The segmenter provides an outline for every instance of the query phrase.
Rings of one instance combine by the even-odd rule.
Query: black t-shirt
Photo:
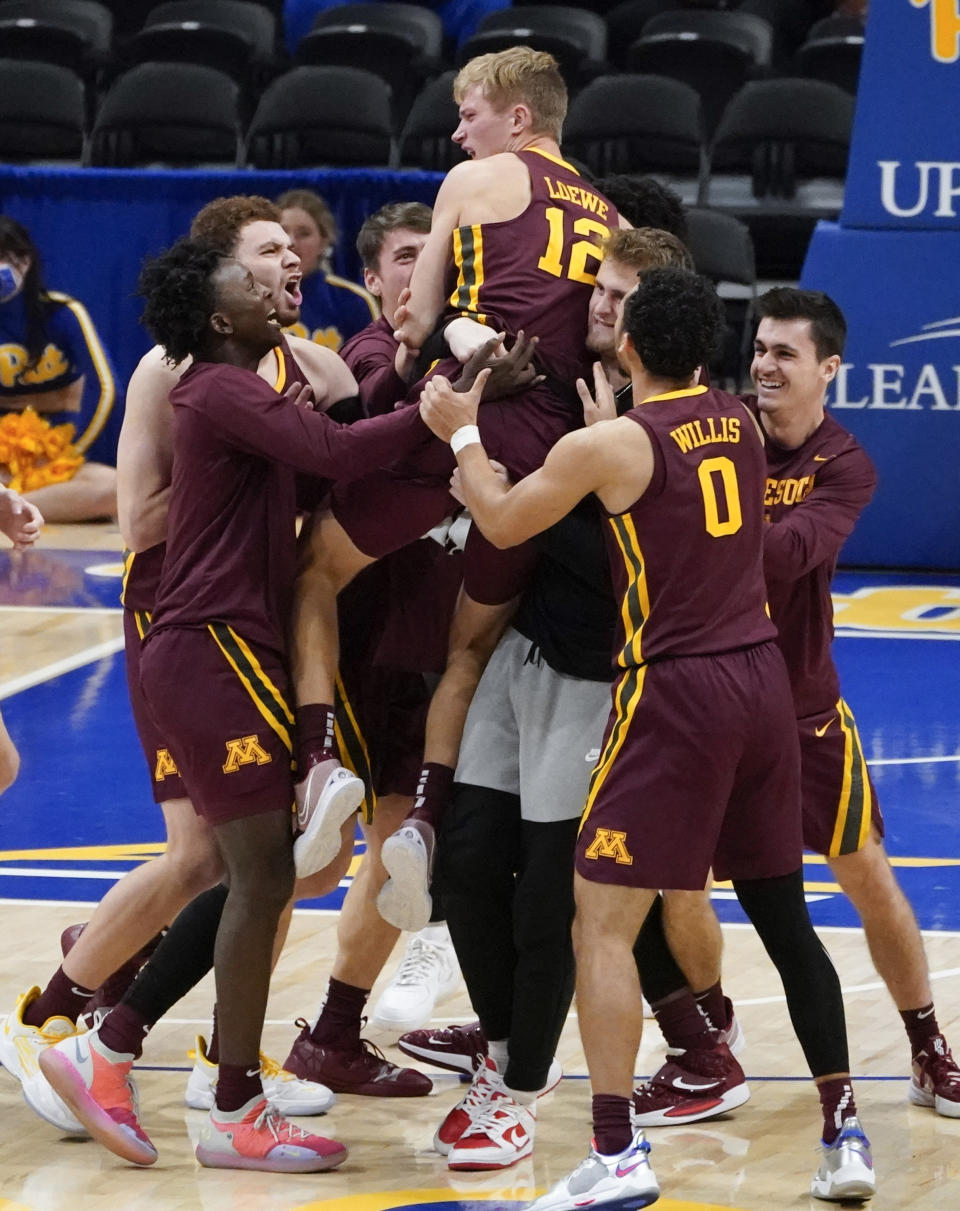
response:
[[[599,504],[592,495],[579,503],[571,513],[534,539],[541,553],[532,579],[523,596],[513,626],[536,646],[541,657],[557,672],[578,678],[608,682],[612,680],[612,657],[617,614]]]

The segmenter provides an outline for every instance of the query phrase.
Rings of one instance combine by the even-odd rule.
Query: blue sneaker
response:
[[[821,1141],[821,1160],[818,1170],[811,1183],[810,1192],[816,1197],[827,1200],[864,1199],[872,1197],[876,1190],[876,1180],[869,1142],[857,1117],[851,1116],[844,1119],[839,1134],[832,1144],[827,1145]]]
[[[632,1211],[649,1206],[658,1199],[660,1190],[649,1161],[650,1146],[646,1141],[642,1131],[638,1131],[626,1150],[613,1156],[601,1155],[593,1146],[587,1157],[569,1176],[558,1183],[546,1194],[529,1205],[528,1211],[574,1211],[578,1208],[606,1206],[621,1211]]]

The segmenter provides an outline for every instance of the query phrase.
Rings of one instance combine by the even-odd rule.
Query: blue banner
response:
[[[844,226],[943,229],[960,229],[960,0],[884,0],[871,6],[858,91],[854,133],[841,221]]]

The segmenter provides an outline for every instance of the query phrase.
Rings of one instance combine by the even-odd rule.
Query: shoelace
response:
[[[440,962],[442,956],[441,949],[428,941],[414,937],[409,944],[406,954],[401,964],[394,982],[400,985],[410,985],[422,982]]]
[[[478,1069],[477,1074],[474,1078],[468,1091],[460,1103],[460,1108],[471,1112],[485,1107],[497,1091],[496,1085],[492,1082],[487,1074],[489,1070],[485,1066]]]
[[[266,1126],[278,1143],[296,1141],[308,1138],[309,1133],[283,1116],[268,1100],[254,1122],[254,1128],[259,1129]]]
[[[955,1085],[960,1084],[960,1072],[948,1048],[944,1055],[933,1057],[933,1061],[930,1066],[933,1079],[935,1084],[948,1083]]]

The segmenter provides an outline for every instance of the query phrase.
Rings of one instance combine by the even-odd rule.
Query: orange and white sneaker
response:
[[[59,1130],[68,1134],[86,1135],[86,1130],[49,1085],[39,1067],[39,1056],[51,1046],[77,1033],[77,1028],[69,1018],[58,1016],[51,1017],[39,1028],[23,1022],[24,1011],[40,996],[40,988],[35,986],[18,998],[15,1008],[6,1018],[0,1031],[0,1062],[21,1084],[23,1095],[28,1104],[39,1116]]]
[[[300,1173],[331,1169],[341,1164],[348,1155],[346,1146],[334,1140],[309,1133],[287,1120],[261,1095],[252,1099],[237,1111],[227,1113],[214,1106],[201,1132],[195,1155],[200,1164],[206,1167]]]
[[[523,1105],[502,1089],[495,1093],[453,1146],[448,1156],[448,1167],[452,1170],[484,1170],[503,1169],[530,1155],[533,1149],[537,1103]]]
[[[476,1120],[494,1094],[503,1092],[502,1079],[497,1071],[494,1061],[486,1055],[475,1073],[468,1092],[447,1114],[435,1134],[433,1143],[435,1150],[443,1155],[448,1155],[453,1147],[463,1134]]]
[[[39,1057],[39,1066],[53,1090],[60,1096],[91,1136],[121,1158],[139,1165],[149,1165],[156,1161],[158,1152],[141,1127],[137,1091],[132,1077],[133,1055],[114,1052],[101,1043],[95,1030],[68,1038],[44,1051]]]

